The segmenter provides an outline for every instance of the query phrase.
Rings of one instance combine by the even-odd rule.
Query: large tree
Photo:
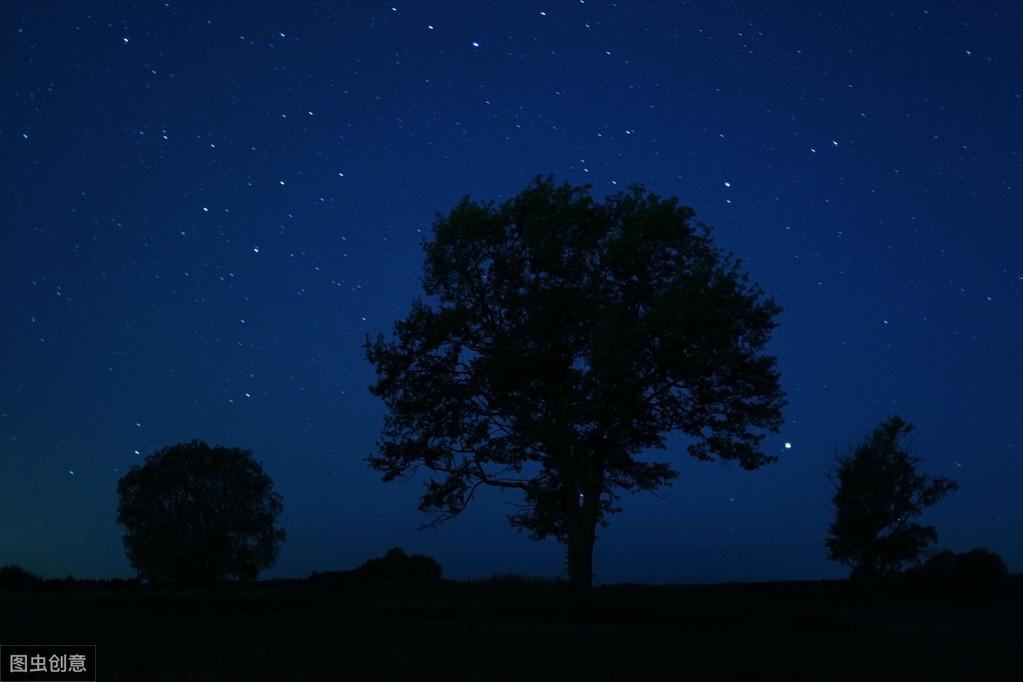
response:
[[[907,440],[914,427],[898,416],[893,416],[882,423],[848,455],[838,458],[832,480],[836,488],[833,500],[835,515],[826,544],[832,559],[850,566],[854,577],[868,580],[881,577],[897,571],[906,563],[916,561],[924,550],[938,539],[934,526],[917,524],[913,520],[958,486],[952,479],[927,475],[919,471],[921,459],[913,454]]]
[[[286,532],[274,525],[283,509],[282,497],[273,490],[272,481],[248,450],[208,445],[198,439],[164,448],[148,456],[143,464],[134,466],[118,482],[119,503],[116,520],[127,530],[123,539],[127,556],[140,578],[151,582],[190,585],[206,585],[225,578],[252,579],[263,569],[272,566]]]
[[[596,530],[617,510],[620,490],[656,490],[678,475],[669,463],[643,457],[646,451],[665,448],[668,433],[686,434],[688,453],[702,461],[720,457],[752,470],[775,459],[759,449],[766,432],[779,430],[783,401],[775,359],[764,351],[780,308],[741,272],[739,260],[713,246],[709,229],[693,222],[693,210],[636,186],[596,203],[588,188],[539,179],[502,205],[465,199],[434,223],[432,240],[425,240],[424,299],[415,300],[407,317],[396,324],[394,340],[367,338],[366,349],[378,379],[369,389],[389,408],[377,452],[367,459],[388,481],[425,467],[432,472],[419,507],[443,520],[463,512],[481,485],[520,491],[523,504],[509,521],[538,539],[552,537],[566,544],[569,580],[579,590],[589,590]]]

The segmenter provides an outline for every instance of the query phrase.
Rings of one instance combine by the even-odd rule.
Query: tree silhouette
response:
[[[708,227],[692,224],[693,210],[634,186],[597,204],[586,186],[556,185],[551,178],[539,179],[501,206],[464,199],[447,215],[436,218],[432,241],[425,241],[424,291],[429,301],[415,299],[407,317],[395,325],[396,340],[367,339],[366,350],[378,378],[370,389],[389,408],[377,452],[367,459],[389,481],[425,466],[432,473],[419,509],[438,513],[436,523],[462,513],[482,485],[522,492],[523,504],[509,521],[536,539],[553,537],[567,545],[567,569],[572,586],[585,592],[592,583],[592,553],[597,526],[618,510],[619,490],[656,490],[678,475],[668,463],[639,458],[646,449],[663,449],[671,431],[688,435],[688,453],[700,460],[725,459],[751,470],[776,459],[759,451],[764,432],[778,430],[784,403],[774,358],[762,353],[781,309],[741,272],[739,260],[714,248]]]
[[[959,486],[951,479],[918,473],[918,466],[922,460],[911,453],[904,441],[914,427],[896,415],[883,422],[849,455],[839,458],[833,480],[837,484],[833,501],[836,512],[826,543],[831,558],[852,567],[854,578],[873,579],[898,571],[903,564],[916,561],[927,546],[937,541],[937,532],[933,526],[924,526],[911,521]]]
[[[225,578],[254,579],[262,569],[274,565],[280,544],[285,540],[285,531],[274,526],[283,508],[282,497],[272,490],[272,481],[249,451],[236,448],[212,447],[199,440],[167,447],[147,457],[143,465],[135,465],[118,482],[119,503],[116,521],[127,529],[123,539],[128,558],[140,578],[151,582],[190,585],[205,585]]]

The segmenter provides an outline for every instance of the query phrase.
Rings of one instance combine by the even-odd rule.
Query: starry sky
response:
[[[941,548],[985,546],[1002,554],[1012,571],[1023,571],[1023,422],[1019,421],[1023,316],[1023,53],[1018,42],[1023,16],[1016,1],[632,2],[621,0],[240,3],[23,1],[0,6],[0,563],[18,563],[49,578],[130,576],[114,517],[118,477],[160,447],[194,438],[252,449],[284,498],[288,540],[268,578],[351,567],[396,545],[437,557],[450,577],[471,578],[511,572],[552,577],[563,574],[563,549],[553,542],[534,543],[504,524],[515,497],[488,493],[460,519],[429,531],[416,507],[422,480],[385,484],[365,464],[382,424],[383,406],[366,389],[375,378],[361,348],[367,334],[388,333],[420,291],[421,239],[462,196],[504,201],[541,174],[591,186],[599,199],[634,182],[689,205],[784,310],[771,344],[789,401],[783,431],[764,442],[781,461],[753,473],[668,452],[681,477],[660,495],[631,495],[595,545],[597,583],[839,578],[847,571],[826,558],[832,460],[892,413],[916,424],[914,448],[928,472],[953,477],[961,487],[923,517],[938,527]]]

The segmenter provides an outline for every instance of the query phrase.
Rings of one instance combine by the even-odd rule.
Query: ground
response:
[[[228,680],[675,680],[1005,680],[1023,677],[1023,603],[1018,576],[1004,590],[983,599],[908,598],[855,592],[843,581],[695,586],[610,586],[598,588],[591,599],[580,601],[551,583],[514,579],[478,583],[442,582],[428,586],[339,584],[312,586],[303,581],[281,581],[203,591],[152,590],[124,584],[52,582],[38,589],[0,591],[0,644],[96,643],[99,681]]]

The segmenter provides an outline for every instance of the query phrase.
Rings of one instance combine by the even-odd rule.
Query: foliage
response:
[[[254,579],[262,569],[273,565],[286,532],[274,525],[283,508],[281,496],[272,490],[272,481],[249,451],[236,448],[212,447],[199,440],[167,447],[149,456],[144,464],[134,466],[118,483],[119,502],[117,520],[126,530],[124,544],[129,560],[140,578],[150,582],[194,585],[210,583],[225,578]]]
[[[371,585],[382,583],[389,585],[422,586],[439,583],[442,575],[442,566],[434,559],[426,555],[418,554],[409,555],[400,548],[394,547],[383,556],[368,560],[353,570],[315,571],[310,574],[307,582],[312,586],[343,590],[358,589]]]
[[[1008,569],[1003,559],[996,552],[983,548],[975,548],[964,553],[958,554],[954,574],[964,579],[981,581],[986,580],[998,580],[1008,576]]]
[[[918,467],[922,460],[911,453],[904,441],[914,428],[898,416],[893,416],[879,425],[850,455],[839,458],[833,479],[837,487],[833,500],[836,512],[826,543],[831,558],[852,567],[854,578],[872,579],[896,572],[905,564],[916,561],[925,548],[938,540],[935,528],[913,522],[922,512],[959,486],[951,479],[918,473]]]
[[[0,589],[21,589],[39,586],[44,582],[42,578],[17,565],[5,565],[0,567]]]
[[[945,600],[972,601],[1004,597],[1009,590],[1009,573],[1005,562],[996,552],[983,548],[977,548],[961,553],[945,550],[932,555],[925,563],[906,572],[905,577],[906,593],[911,596]]]
[[[366,350],[378,378],[371,390],[389,408],[377,453],[367,459],[389,481],[424,467],[432,473],[419,507],[442,521],[463,512],[482,485],[520,492],[523,503],[509,521],[537,539],[551,537],[568,544],[568,573],[574,585],[589,586],[596,529],[616,511],[621,490],[652,491],[670,483],[678,475],[668,462],[641,459],[643,451],[664,449],[668,433],[688,435],[687,453],[701,460],[720,458],[752,470],[774,460],[759,449],[765,433],[779,429],[784,402],[774,358],[763,352],[781,309],[741,272],[739,260],[714,248],[708,227],[692,224],[693,211],[636,186],[596,203],[585,186],[555,185],[552,179],[540,179],[501,206],[466,198],[434,224],[433,239],[425,241],[424,299],[415,300],[407,317],[395,324],[395,340],[367,339]]]
[[[937,577],[952,577],[956,572],[959,555],[953,551],[949,550],[942,550],[932,555],[920,566],[915,568],[912,572],[922,575]]]
[[[396,547],[391,549],[383,556],[366,561],[355,570],[355,576],[361,580],[419,584],[436,582],[440,580],[442,573],[442,566],[434,559],[426,555],[418,554],[407,555],[402,549]]]

